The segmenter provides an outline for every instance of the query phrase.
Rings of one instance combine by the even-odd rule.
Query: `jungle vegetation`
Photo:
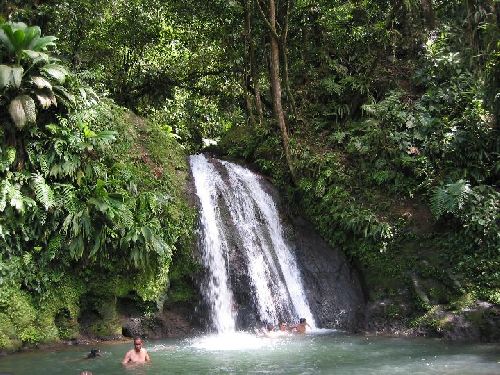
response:
[[[405,301],[407,311],[396,307],[387,313],[412,325],[437,305],[453,311],[479,300],[500,304],[499,151],[499,40],[500,4],[497,0],[230,0],[199,1],[123,0],[101,1],[78,0],[15,0],[0,2],[0,348],[6,349],[76,337],[82,332],[106,337],[118,333],[119,301],[127,297],[151,314],[166,302],[191,302],[197,297],[188,281],[197,268],[191,254],[196,214],[186,199],[187,155],[204,149],[209,139],[219,142],[211,151],[249,164],[273,180],[290,204],[290,212],[305,214],[326,240],[343,251],[364,276],[368,300]]]

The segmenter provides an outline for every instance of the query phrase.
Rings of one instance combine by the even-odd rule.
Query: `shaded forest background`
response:
[[[383,317],[410,327],[427,326],[439,332],[447,322],[437,318],[436,311],[458,311],[480,302],[500,304],[499,157],[499,39],[500,3],[495,0],[337,0],[121,1],[27,1],[2,1],[0,88],[0,348],[11,350],[21,346],[74,338],[83,333],[105,337],[121,334],[120,310],[132,302],[143,316],[153,315],[168,304],[195,304],[198,296],[191,282],[199,267],[192,254],[196,213],[187,201],[187,155],[204,150],[245,162],[273,180],[289,204],[291,214],[304,214],[333,246],[340,247],[363,276],[369,304],[384,303]]]

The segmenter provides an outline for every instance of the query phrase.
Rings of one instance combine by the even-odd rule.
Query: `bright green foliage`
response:
[[[9,112],[18,129],[2,126],[0,134],[0,274],[0,348],[14,349],[21,345],[78,337],[80,328],[78,320],[87,295],[99,294],[98,318],[89,329],[93,334],[104,335],[116,334],[120,329],[113,301],[116,296],[136,292],[143,300],[161,301],[168,287],[168,273],[172,255],[183,244],[188,245],[194,216],[186,204],[183,190],[187,169],[186,160],[180,146],[159,127],[136,117],[109,101],[97,101],[91,90],[76,86],[80,95],[73,97],[76,111],[70,113],[44,112],[47,108],[39,90],[54,98],[55,82],[61,85],[68,74],[50,55],[40,52],[37,56],[32,52],[53,44],[54,38],[40,39],[39,29],[20,24],[7,24],[3,40],[10,55],[20,58],[19,62],[32,61],[32,67],[22,68],[25,73],[20,84],[13,67],[10,71],[10,83],[4,87],[4,98],[17,95],[13,100],[2,102],[3,108],[17,106],[16,112]],[[33,99],[32,92],[38,99],[38,116],[32,116]],[[31,77],[31,86],[24,86],[25,77]],[[26,52],[25,47],[35,48]]]
[[[291,145],[297,177],[294,186],[290,186],[276,133],[271,130],[242,126],[229,132],[221,145],[221,152],[252,162],[264,172],[271,175],[288,195],[293,205],[309,217],[327,240],[343,249],[354,263],[361,267],[372,298],[400,298],[407,293],[415,295],[416,311],[428,308],[414,291],[410,275],[418,275],[431,303],[447,303],[467,293],[498,303],[500,252],[498,212],[498,120],[495,116],[498,106],[492,98],[493,73],[498,70],[495,18],[494,10],[488,2],[467,2],[473,8],[466,10],[461,2],[434,2],[435,15],[439,20],[438,29],[428,35],[419,14],[419,2],[384,3],[367,1],[361,3],[333,1],[317,2],[299,1],[292,18],[289,42],[290,79],[296,91],[298,121],[292,125]],[[467,31],[463,29],[463,22],[472,25]]]
[[[22,342],[40,342],[58,337],[67,338],[77,334],[80,297],[89,290],[102,288],[99,279],[120,280],[121,288],[105,287],[107,297],[135,290],[145,300],[161,299],[168,285],[168,271],[172,253],[182,237],[187,238],[192,219],[186,220],[189,210],[181,207],[183,179],[172,165],[165,164],[162,154],[157,163],[148,157],[154,155],[155,149],[144,148],[142,153],[131,148],[138,141],[136,130],[127,135],[133,128],[123,111],[107,104],[103,103],[66,119],[60,118],[59,124],[47,124],[42,131],[33,131],[29,140],[27,167],[33,173],[7,172],[2,179],[1,206],[3,214],[0,220],[2,252],[3,285],[9,280],[15,280],[26,290],[42,299],[34,304],[39,312],[27,325],[32,330],[20,337]],[[175,141],[153,129],[156,134],[153,145],[174,155]],[[65,279],[76,271],[77,281],[86,278],[97,272],[102,276],[79,290]],[[110,119],[116,123],[112,127],[120,131],[99,131],[99,127],[110,126]],[[44,321],[43,331],[35,324],[35,320]],[[177,169],[185,160],[174,159]],[[63,298],[62,290],[68,290],[68,298]],[[57,290],[57,300],[49,297]],[[148,131],[149,125],[143,122],[144,131]],[[170,180],[170,173],[175,173],[174,179]],[[78,270],[83,263],[86,269]],[[116,142],[120,133],[122,141]],[[16,264],[15,259],[24,259]],[[95,333],[104,332],[96,328]]]
[[[110,94],[115,101],[145,116],[150,116],[170,127],[173,134],[190,150],[199,150],[202,145],[202,139],[218,137],[236,119],[241,120],[241,111],[237,102],[241,90],[237,76],[229,77],[232,68],[226,61],[233,61],[232,50],[234,41],[226,37],[227,33],[234,31],[239,20],[219,17],[227,10],[233,9],[235,5],[227,5],[223,2],[213,2],[208,6],[201,6],[196,2],[167,2],[156,0],[146,0],[99,2],[84,0],[71,0],[62,2],[49,1],[14,12],[13,19],[31,17],[35,20],[44,19],[47,23],[45,29],[58,37],[58,48],[75,70],[98,90]]]
[[[0,25],[0,37],[1,47],[4,55],[2,62],[10,65],[0,65],[0,90],[9,103],[8,108],[11,119],[16,127],[21,130],[27,125],[34,125],[36,121],[36,107],[34,98],[36,98],[40,106],[45,109],[52,105],[57,106],[56,96],[63,100],[74,102],[73,96],[62,86],[65,82],[68,72],[65,67],[59,64],[59,60],[52,57],[47,53],[48,47],[54,47],[56,38],[52,36],[41,37],[41,29],[36,26],[29,27],[22,22],[14,23],[8,22]]]
[[[497,2],[489,0],[454,1],[375,1],[305,0],[276,2],[284,109],[290,135],[290,149],[296,174],[293,181],[284,164],[284,154],[274,121],[268,69],[269,30],[257,6],[268,1],[172,1],[146,0],[95,2],[87,0],[49,1],[29,1],[7,16],[14,20],[37,19],[57,37],[60,50],[81,80],[91,82],[97,90],[152,120],[151,126],[105,101],[96,106],[97,98],[69,74],[65,82],[77,95],[77,113],[57,118],[52,96],[36,97],[32,90],[54,90],[63,72],[48,64],[61,62],[40,60],[29,72],[27,64],[42,55],[15,53],[24,44],[9,39],[0,68],[0,84],[4,89],[4,119],[9,127],[2,126],[0,209],[15,221],[1,222],[0,239],[7,243],[9,260],[20,264],[26,251],[37,262],[61,273],[71,266],[85,264],[90,267],[78,270],[80,277],[93,281],[81,298],[89,301],[101,284],[114,295],[157,299],[168,279],[176,289],[167,298],[183,300],[193,297],[186,275],[197,270],[186,247],[179,248],[191,235],[192,214],[186,207],[179,187],[184,186],[185,164],[177,140],[190,152],[199,150],[204,138],[217,138],[228,130],[219,148],[220,153],[251,162],[274,179],[300,213],[305,213],[330,243],[341,248],[362,271],[372,299],[385,298],[415,301],[415,311],[429,309],[433,303],[451,304],[471,295],[498,303],[499,288],[498,199],[499,147],[498,138],[499,36]],[[23,271],[27,264],[2,267],[14,277],[26,278],[22,288],[31,291],[43,290],[45,270],[34,276]],[[70,327],[73,314],[58,312],[59,326]],[[12,142],[13,134],[27,136],[30,142]],[[131,278],[141,276],[142,285],[130,284]],[[112,332],[114,325],[104,325],[100,331]],[[413,279],[420,279],[421,289],[416,292]],[[112,309],[100,313],[115,319]],[[37,29],[22,29],[36,37]],[[172,261],[173,265],[169,280],[167,269]]]
[[[434,215],[439,218],[440,217],[447,213],[457,215],[462,210],[470,192],[471,192],[470,185],[463,180],[460,180],[455,183],[449,184],[444,187],[437,187],[434,192],[433,196],[431,198],[431,207]]]

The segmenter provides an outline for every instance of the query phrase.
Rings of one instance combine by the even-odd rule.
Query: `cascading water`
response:
[[[200,200],[201,236],[201,241],[203,260],[210,274],[204,292],[210,304],[212,312],[212,322],[217,332],[228,332],[234,331],[235,324],[231,309],[232,303],[232,295],[228,279],[228,274],[226,265],[227,257],[227,245],[223,234],[220,230],[218,223],[220,219],[217,208],[217,185],[221,185],[222,181],[214,168],[206,160],[203,156],[191,156],[191,167],[194,178],[197,194]]]
[[[297,321],[300,316],[306,318],[311,327],[315,328],[315,322],[307,301],[296,261],[284,238],[277,207],[272,198],[261,186],[260,177],[247,169],[232,163],[215,159],[209,160],[203,155],[190,156],[190,163],[197,193],[200,201],[200,243],[204,262],[209,274],[204,293],[210,305],[212,322],[216,331],[220,333],[234,331],[235,327],[234,308],[235,304],[230,278],[232,265],[229,259],[229,252],[234,251],[243,252],[251,291],[258,320],[276,323],[280,321]],[[239,244],[236,248],[230,244],[235,242]],[[227,233],[228,226],[232,227],[231,233]]]

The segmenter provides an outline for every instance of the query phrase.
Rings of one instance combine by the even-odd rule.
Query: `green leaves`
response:
[[[438,218],[445,214],[458,214],[463,207],[466,200],[471,191],[470,184],[462,179],[452,183],[435,188],[431,200],[431,207],[434,215]]]
[[[36,109],[34,101],[30,96],[26,95],[22,95],[17,97],[10,102],[8,110],[11,117],[16,127],[20,130],[24,128],[26,124],[34,124],[36,121]]]
[[[51,57],[46,51],[50,46],[54,46],[56,38],[52,36],[42,37],[38,26],[29,27],[22,23],[14,23],[8,22],[0,25],[0,40],[10,55],[1,62],[12,64],[0,64],[0,88],[9,103],[9,114],[17,129],[22,130],[27,125],[34,125],[37,119],[36,104],[32,98],[36,98],[42,110],[58,104],[57,97],[68,107],[74,107],[76,103],[75,97],[63,86],[69,74],[68,70],[58,63],[58,59]]]
[[[51,208],[55,205],[54,193],[50,187],[46,182],[44,177],[39,173],[32,173],[32,179],[34,191],[38,202],[42,204],[46,211]]]
[[[15,88],[21,87],[22,77],[24,71],[23,67],[3,65],[3,63],[0,67],[0,91],[10,87]]]
[[[42,89],[46,88],[50,90],[52,89],[52,86],[50,82],[46,79],[42,77],[38,76],[32,76],[31,78],[33,83],[38,89]]]
[[[48,78],[52,78],[60,84],[64,84],[65,80],[68,75],[68,73],[67,69],[60,65],[56,64],[46,64],[40,69]]]
[[[18,213],[23,214],[26,208],[33,207],[35,203],[32,199],[22,193],[22,185],[18,180],[22,180],[22,176],[19,175],[19,173],[13,173],[9,172],[6,177],[0,183],[0,212],[4,212],[10,207],[14,208]]]
[[[56,37],[52,36],[41,37],[41,29],[37,26],[28,27],[25,23],[20,22],[16,23],[10,22],[0,25],[0,40],[6,47],[8,51],[19,59],[24,50],[39,51],[44,51],[51,46],[55,46]]]

